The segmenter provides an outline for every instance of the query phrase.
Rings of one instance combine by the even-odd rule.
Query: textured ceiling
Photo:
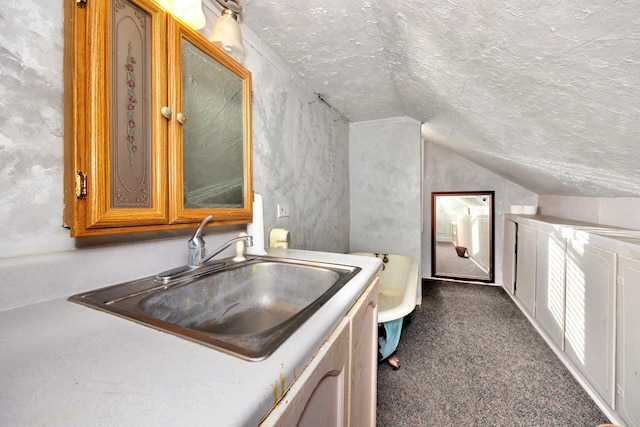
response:
[[[504,0],[500,1],[476,0],[299,0],[288,2],[269,0],[243,0],[243,24],[268,44],[310,87],[352,122],[407,115],[423,123],[424,138],[449,148],[483,166],[539,194],[587,196],[640,196],[640,4],[637,0],[577,1]]]

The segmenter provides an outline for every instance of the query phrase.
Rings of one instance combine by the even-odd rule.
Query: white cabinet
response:
[[[566,272],[565,353],[583,373],[594,388],[609,405],[613,405],[613,391],[614,347],[615,343],[614,322],[615,262],[616,257],[614,252],[608,251],[579,240],[570,239],[568,243]]]
[[[503,287],[507,292],[508,294],[513,295],[514,291],[516,266],[516,223],[509,220],[505,220],[503,247]]]
[[[376,409],[378,341],[377,314],[378,306],[377,277],[367,290],[347,315],[350,320],[350,354],[351,358],[350,365],[350,384],[349,417],[351,426],[374,426],[376,422]]]
[[[347,389],[349,363],[349,319],[344,318],[331,335],[331,339],[327,340],[278,404],[260,426],[301,426],[341,426],[348,425],[348,408],[347,393],[343,392]]]
[[[377,304],[378,300],[377,279],[375,279],[331,334],[280,401],[263,421],[260,426],[374,426],[376,419],[377,330]]]
[[[535,283],[535,316],[540,325],[558,347],[563,348],[565,308],[565,262],[566,240],[560,233],[537,230],[537,243]]]
[[[515,296],[530,315],[534,316],[535,292],[536,258],[536,229],[526,225],[518,224],[517,233],[516,275],[515,288]]]
[[[545,217],[520,217],[508,214],[505,219],[504,288],[510,294],[511,278],[515,276],[515,288],[512,297],[562,361],[608,417],[616,424],[634,427],[640,427],[640,321],[640,234],[634,231],[615,229],[557,218]]]
[[[619,255],[618,262],[618,274],[617,315],[618,322],[617,337],[617,361],[618,365],[617,374],[617,411],[629,426],[640,427],[640,312],[639,308],[640,300],[640,260]]]

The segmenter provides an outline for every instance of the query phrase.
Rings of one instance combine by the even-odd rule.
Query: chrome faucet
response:
[[[225,243],[217,249],[211,254],[205,257],[205,242],[202,236],[204,227],[214,216],[210,215],[203,220],[194,234],[188,242],[188,264],[165,271],[160,273],[156,276],[156,280],[166,285],[176,280],[194,275],[205,270],[213,268],[220,268],[225,265],[225,261],[206,266],[204,264],[233,244],[241,241],[245,241],[247,246],[253,246],[253,236],[242,235]],[[244,261],[244,256],[241,257]]]
[[[189,252],[188,261],[188,266],[194,268],[199,267],[235,243],[241,241],[245,241],[247,246],[253,246],[253,237],[246,235],[237,237],[226,242],[209,255],[205,257],[205,242],[202,236],[203,228],[213,217],[213,215],[209,215],[203,220],[193,236],[188,242],[188,248]]]

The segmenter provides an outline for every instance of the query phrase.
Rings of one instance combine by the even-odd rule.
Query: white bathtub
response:
[[[416,306],[417,290],[419,278],[419,268],[417,260],[405,255],[399,254],[387,254],[388,262],[384,264],[385,268],[381,271],[379,281],[379,290],[378,323],[382,323],[402,318],[412,312]],[[375,253],[363,252],[354,252],[353,255],[375,256]],[[378,257],[382,259],[382,254]]]

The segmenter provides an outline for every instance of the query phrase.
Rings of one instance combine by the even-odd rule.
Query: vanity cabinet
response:
[[[348,389],[349,363],[349,320],[345,317],[332,333],[330,339],[326,341],[280,401],[265,420],[261,423],[261,427],[274,426],[288,426],[311,427],[319,425],[319,419],[323,426],[348,426],[348,394],[344,391]]]
[[[377,306],[378,300],[377,279],[375,279],[330,335],[279,402],[260,425],[264,427],[271,426],[376,426],[377,330]]]
[[[640,301],[640,259],[636,259],[625,256],[619,256],[617,281],[618,285],[617,302],[617,411],[630,427],[640,427],[640,313],[638,309]]]
[[[516,263],[517,267],[516,272],[515,291],[514,295],[530,315],[534,316],[535,292],[536,268],[536,250],[537,246],[536,239],[536,229],[519,223],[517,231],[517,246]]]
[[[377,277],[346,316],[350,319],[350,376],[349,399],[349,418],[351,426],[374,426],[376,422],[377,365],[378,355],[378,333],[377,322],[378,304]]]
[[[64,78],[65,128],[64,225],[70,228],[71,237],[196,227],[205,216],[213,214],[212,225],[246,223],[252,220],[251,155],[251,74],[202,36],[171,16],[152,0],[105,0],[84,2],[65,1],[65,35]]]

